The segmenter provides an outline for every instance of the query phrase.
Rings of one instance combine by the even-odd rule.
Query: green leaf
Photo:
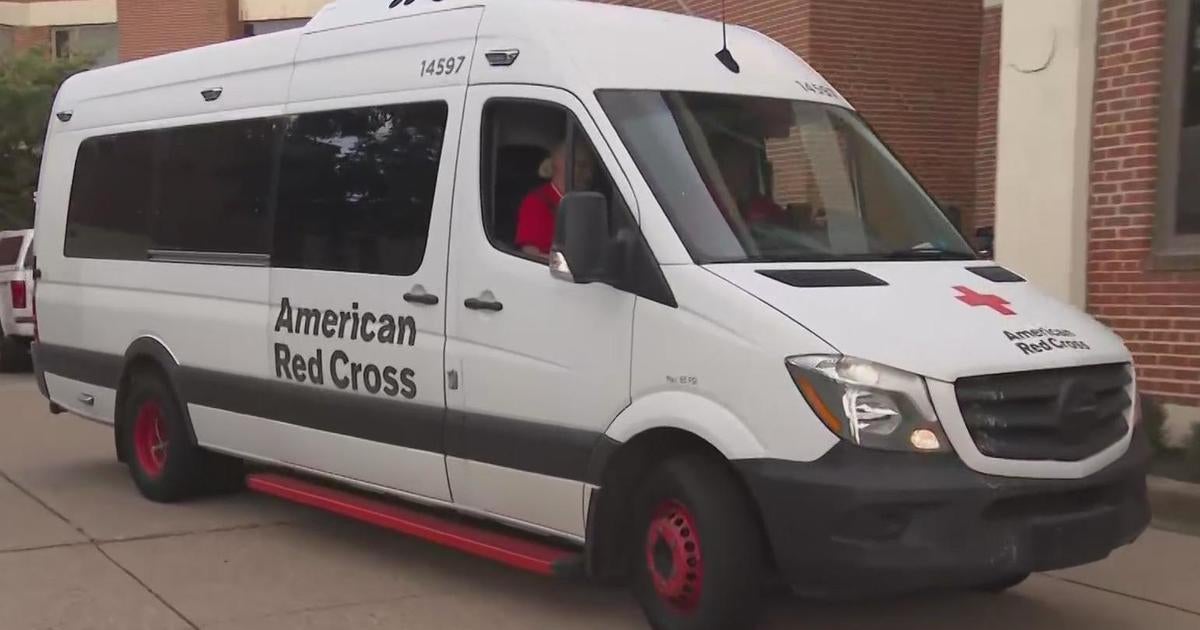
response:
[[[0,56],[0,162],[0,230],[32,227],[34,215],[34,193],[37,187],[43,145],[54,99],[60,86],[67,78],[90,67],[92,62],[86,59],[57,59],[50,56],[45,48],[33,48]]]

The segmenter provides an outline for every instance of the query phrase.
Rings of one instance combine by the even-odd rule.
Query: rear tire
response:
[[[118,444],[121,458],[129,468],[134,481],[143,496],[157,502],[174,502],[214,491],[227,491],[241,486],[242,476],[240,462],[205,451],[192,442],[190,430],[180,404],[163,378],[154,372],[145,371],[133,376],[118,422]]]
[[[762,587],[765,569],[765,545],[749,499],[730,471],[719,460],[699,452],[672,457],[651,472],[635,501],[633,529],[630,537],[632,589],[654,630],[716,630],[753,628],[761,612]]]

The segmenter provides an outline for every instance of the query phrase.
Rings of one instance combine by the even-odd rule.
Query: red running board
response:
[[[334,513],[402,533],[537,574],[562,576],[575,574],[581,566],[582,554],[513,534],[502,533],[489,528],[403,507],[397,504],[319,485],[276,473],[258,473],[246,476],[246,486],[252,490]]]

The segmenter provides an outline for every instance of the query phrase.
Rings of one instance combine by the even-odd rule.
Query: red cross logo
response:
[[[1017,313],[1009,307],[1010,303],[1006,300],[997,295],[987,294],[981,294],[963,286],[952,287],[960,293],[955,298],[971,307],[984,306],[990,308],[1003,315],[1008,316],[1014,315]]]

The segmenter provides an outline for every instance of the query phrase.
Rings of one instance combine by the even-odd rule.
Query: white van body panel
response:
[[[632,379],[633,404],[609,429],[608,436],[621,441],[656,424],[689,430],[707,439],[730,458],[766,457],[802,461],[815,460],[839,440],[821,424],[798,393],[783,360],[790,354],[821,354],[835,351],[827,344],[741,288],[700,266],[664,266],[663,271],[681,306],[675,309],[640,300],[635,321],[633,374]],[[671,409],[663,407],[668,400],[687,404]]]
[[[55,401],[65,409],[84,418],[109,425],[113,424],[116,390],[47,373],[45,377],[47,386]]]
[[[493,247],[482,225],[480,168],[468,167],[459,169],[447,291],[447,368],[461,376],[458,389],[448,392],[449,430],[471,433],[492,422],[520,435],[523,426],[553,426],[580,444],[595,438],[630,401],[629,373],[636,297],[607,285],[565,283],[550,276],[547,267]],[[493,465],[475,460],[446,467],[456,501],[493,513],[550,526],[570,524],[564,531],[582,533],[582,515],[576,508],[584,491],[583,481],[555,479],[535,472],[512,470],[497,476]],[[530,100],[560,107],[576,117],[590,138],[600,136],[589,113],[573,95],[561,89],[519,85],[488,85],[469,88],[462,137],[481,138],[481,112],[491,100]],[[601,141],[595,147],[620,190],[636,214],[636,204],[614,158]],[[566,514],[562,505],[551,508],[520,497],[541,494],[572,495]],[[502,302],[503,312],[468,310],[460,306],[473,297]],[[460,164],[480,164],[479,143],[465,142]],[[486,447],[476,443],[467,449],[477,453]]]
[[[455,457],[445,457],[446,474],[454,481],[454,498],[456,505],[471,508],[477,513],[516,520],[520,522],[537,524],[559,535],[565,535],[581,542],[585,537],[586,521],[581,501],[585,497],[584,483]]]
[[[663,428],[677,429],[696,435],[713,446],[729,460],[767,457],[770,451],[761,443],[736,414],[702,395],[690,392],[669,390],[650,393],[637,399],[614,420],[605,433],[610,439],[624,443],[647,431]]]
[[[124,63],[75,75],[64,83],[55,102],[54,112],[72,112],[71,120],[65,123],[53,115],[50,120],[50,133],[112,127],[123,127],[143,121],[155,121],[156,126],[172,119],[214,112],[234,112],[284,104],[286,99],[300,31],[290,30]],[[220,99],[210,103],[201,98],[201,90],[221,89]]]
[[[479,51],[519,49],[519,60],[510,67],[495,67],[481,62],[472,68],[471,83],[517,83],[561,86],[580,96],[604,89],[631,89],[715,91],[807,100],[848,106],[842,96],[808,65],[785,47],[755,31],[731,25],[728,29],[729,48],[736,50],[743,69],[737,75],[730,72],[712,57],[721,47],[721,23],[670,13],[567,0],[517,0],[489,3],[479,30]]]
[[[468,84],[469,67],[475,58],[475,34],[483,12],[483,7],[468,7],[437,12],[416,17],[397,13],[396,19],[331,30],[309,30],[301,40],[295,57],[295,74],[289,97],[291,104],[343,97],[359,97]],[[422,75],[422,62],[440,58],[462,59],[464,66],[453,73]]]
[[[216,450],[258,461],[264,460],[286,466],[292,466],[362,483],[404,492],[406,496],[449,503],[449,495],[444,473],[440,475],[429,474],[430,469],[444,469],[444,458],[437,454],[318,430],[213,408],[189,405],[189,411],[194,419],[201,414],[206,438],[201,439],[197,424],[198,441]]]

